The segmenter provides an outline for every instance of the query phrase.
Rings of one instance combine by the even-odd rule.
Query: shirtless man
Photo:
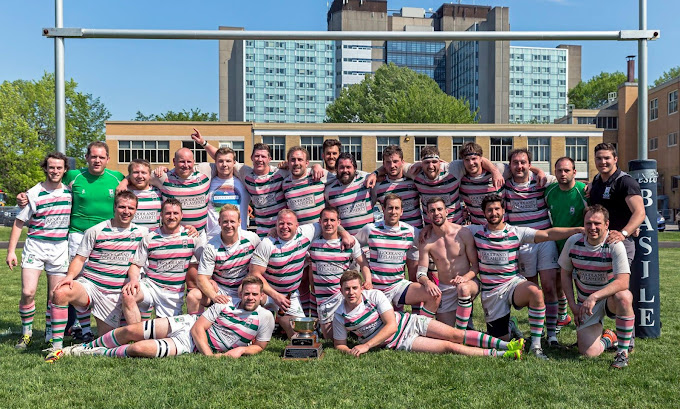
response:
[[[428,272],[428,260],[432,259],[437,269],[433,273],[433,280],[438,286],[442,293],[440,306],[437,312],[437,320],[459,329],[466,330],[472,311],[472,302],[474,298],[479,293],[480,285],[476,276],[478,272],[478,260],[473,236],[469,230],[447,220],[447,207],[443,199],[439,197],[432,197],[427,201],[426,208],[427,216],[432,222],[432,230],[427,238],[422,238],[419,247],[419,256],[418,271],[424,273]]]

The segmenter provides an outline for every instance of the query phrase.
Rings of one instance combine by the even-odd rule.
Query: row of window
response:
[[[553,56],[549,55],[539,55],[534,54],[531,59],[534,61],[552,61],[556,60],[557,61],[566,61],[566,55]],[[521,53],[511,53],[509,57],[513,60],[525,60],[525,54]]]
[[[678,144],[678,132],[674,132],[669,134],[668,133],[667,142],[667,147],[677,146]],[[654,151],[658,149],[658,137],[652,137],[650,138],[649,139],[649,149],[650,151]]]
[[[322,83],[318,88],[315,82],[295,82],[295,88],[305,88],[309,89],[324,88]],[[265,81],[264,86],[268,87],[272,87],[285,88],[287,85],[285,81]],[[246,86],[255,86],[255,80],[246,80]],[[326,89],[332,89],[334,84],[330,83],[326,83],[325,86]]]
[[[170,156],[169,141],[125,141],[123,140],[118,142],[118,163],[129,163],[131,160],[140,158],[148,160],[151,163],[170,163]],[[182,147],[187,148],[192,150],[196,162],[208,162],[208,157],[207,152],[202,146],[198,145],[193,141],[182,141]],[[235,151],[236,161],[243,163],[245,159],[245,147],[243,141],[230,141],[226,142],[220,142],[219,147],[230,147]]]
[[[545,97],[547,98],[554,97],[554,93],[552,93],[549,91],[531,91],[531,95],[528,91],[526,96],[539,97]],[[525,96],[524,90],[517,90],[511,89],[510,91],[510,95],[513,96]],[[565,98],[566,96],[566,92],[558,92],[558,94],[557,94],[559,98]]]
[[[333,44],[321,44],[307,43],[303,43],[295,42],[295,49],[314,50],[333,50]],[[263,45],[268,48],[286,48],[286,42],[280,41],[265,41]],[[246,46],[251,47],[255,47],[255,42],[252,40],[246,40]]]
[[[678,90],[675,90],[668,93],[668,115],[670,115],[678,112]],[[654,120],[658,119],[658,97],[649,102],[650,107],[649,120]]]
[[[531,67],[526,67],[522,65],[510,65],[510,72],[520,72],[543,73],[551,73],[551,68],[551,67],[540,66],[540,67],[535,66],[530,68]],[[561,74],[566,73],[566,68],[560,67],[555,71],[553,68],[552,72],[556,72]]]
[[[334,57],[319,57],[317,62],[317,57],[313,56],[307,56],[295,55],[295,62],[310,63],[323,63],[325,58],[325,63],[333,63]],[[264,61],[276,61],[285,62],[287,55],[280,55],[264,54]],[[255,55],[248,53],[245,59],[250,61],[255,60]]]

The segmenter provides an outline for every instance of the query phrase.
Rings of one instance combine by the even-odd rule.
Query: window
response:
[[[550,162],[550,137],[528,137],[528,149],[532,156],[532,161],[537,162]]]
[[[587,151],[588,147],[588,143],[587,138],[583,137],[566,137],[565,140],[565,155],[571,158],[577,162],[587,162],[588,158]]]
[[[437,136],[427,136],[425,137],[415,137],[415,159],[420,161],[420,155],[421,149],[427,146],[437,146]]]
[[[668,115],[678,112],[678,90],[677,90],[670,92],[668,95]]]
[[[118,163],[129,163],[132,159],[142,158],[147,160],[152,163],[170,163],[169,141],[131,141],[119,141],[118,146],[119,153]]]
[[[244,163],[245,158],[244,143],[243,141],[228,141],[219,143],[219,148],[228,147],[234,150],[235,156],[234,160],[240,163]]]
[[[268,144],[272,151],[272,160],[279,161],[286,160],[285,143],[285,136],[263,136],[263,143]]]
[[[618,129],[618,118],[616,117],[597,117],[596,120],[596,126],[597,128],[608,129]]]
[[[348,137],[340,137],[340,141],[342,144],[342,152],[348,152],[354,155],[356,161],[359,162],[361,161],[361,136],[350,136]],[[362,166],[358,163],[359,169]]]
[[[673,132],[668,135],[668,147],[675,146],[678,144],[678,132]]]
[[[182,147],[190,149],[193,153],[194,159],[196,163],[201,163],[208,162],[208,155],[206,150],[202,146],[197,144],[193,141],[182,141]]]
[[[322,149],[323,141],[323,136],[304,136],[300,138],[300,142],[301,146],[307,150],[310,154],[309,161],[323,161],[323,153]]]
[[[383,153],[384,149],[391,145],[395,145],[400,146],[400,138],[397,136],[391,136],[389,137],[377,137],[377,161],[382,163],[383,157]]]
[[[459,152],[463,145],[470,142],[475,142],[476,137],[472,136],[473,137],[453,137],[452,140],[452,160],[456,160],[459,159]]]
[[[658,117],[658,99],[654,98],[656,99],[651,100],[650,103],[650,110],[649,117],[650,121],[652,120],[656,120]]]
[[[656,137],[652,137],[654,138],[649,138],[649,151],[656,151],[658,148],[658,138]]]
[[[491,149],[490,160],[494,162],[507,162],[509,153],[513,146],[512,137],[491,137],[490,140]]]

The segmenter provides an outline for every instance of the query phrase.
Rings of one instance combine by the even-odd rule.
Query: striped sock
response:
[[[546,308],[544,307],[539,309],[528,307],[528,319],[530,327],[531,341],[531,345],[533,348],[540,347],[540,342],[545,321]]]
[[[52,305],[51,317],[52,315],[52,330],[53,348],[57,349],[61,349],[63,346],[63,340],[65,329],[68,319],[68,305],[62,306],[53,304]]]
[[[52,308],[51,302],[48,301],[47,304],[45,314],[45,338],[46,342],[50,342],[48,341],[52,338],[51,317],[51,306]]]
[[[76,310],[76,312],[77,318],[81,326],[82,332],[83,334],[90,333],[91,333],[90,320],[91,320],[90,315],[91,317],[91,310],[89,307],[87,310],[83,312]]]
[[[22,334],[32,336],[32,327],[35,314],[35,303],[34,301],[29,304],[25,305],[19,304],[19,314],[21,319],[22,327]]]
[[[123,345],[116,339],[115,335],[116,329],[108,332],[102,336],[87,344],[88,347],[96,347],[115,348]]]
[[[315,294],[312,292],[310,292],[309,314],[309,316],[316,318],[318,318],[316,306],[317,302]]]
[[[567,309],[568,303],[566,295],[563,294],[559,296],[558,301],[558,319],[561,320],[565,320],[567,315]]]
[[[545,322],[547,334],[548,337],[552,337],[556,335],[556,329],[558,317],[558,302],[556,301],[545,302],[546,306],[546,311]]]
[[[463,344],[469,346],[484,348],[491,348],[503,350],[506,350],[509,343],[500,339],[478,331],[470,330],[464,330]]]
[[[141,311],[140,309],[141,320],[143,321],[150,320],[152,313],[152,309],[150,309],[146,311]]]
[[[617,352],[623,351],[628,353],[629,345],[632,338],[634,328],[634,324],[635,316],[622,316],[616,315],[616,333],[618,340],[618,347]]]
[[[421,315],[422,302],[418,304],[414,305],[411,305],[411,313],[415,315]]]
[[[613,342],[614,340],[609,336],[610,335],[606,333],[601,336],[600,341],[603,346],[603,350],[605,351],[610,348],[613,344]]]
[[[499,354],[497,350],[495,349],[484,349],[485,356],[498,357],[502,357],[503,355],[504,354]]]
[[[107,349],[104,353],[105,356],[111,357],[115,357],[124,358],[128,357],[127,353],[127,349],[130,347],[130,343],[125,345],[114,348]]]
[[[423,306],[420,309],[419,315],[424,316],[429,318],[433,318],[435,317],[435,313],[430,311]]]
[[[467,297],[460,297],[458,300],[458,306],[456,312],[456,318],[455,327],[458,329],[464,330],[467,328],[468,324],[472,311],[472,300],[469,296]]]

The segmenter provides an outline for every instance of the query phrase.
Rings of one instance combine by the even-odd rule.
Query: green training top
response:
[[[584,217],[583,211],[587,205],[587,201],[584,190],[586,185],[582,182],[576,181],[575,186],[568,191],[564,191],[560,188],[558,183],[550,184],[546,189],[544,194],[545,200],[549,207],[552,224],[555,227],[583,227]],[[567,240],[556,241],[560,254]]]
[[[69,186],[73,195],[73,199],[70,222],[69,232],[83,232],[89,228],[105,220],[111,219],[114,213],[113,211],[115,191],[119,183],[125,176],[120,172],[106,169],[102,175],[97,176],[90,174],[87,168],[83,168],[75,170],[69,170],[64,177],[63,182]]]

